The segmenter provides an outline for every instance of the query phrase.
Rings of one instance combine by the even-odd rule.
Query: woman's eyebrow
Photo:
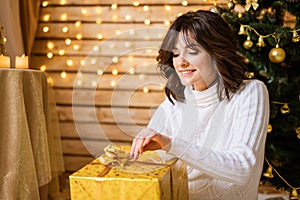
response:
[[[201,46],[199,44],[195,43],[190,43],[192,44],[187,44],[186,48],[193,48],[198,47],[196,48],[201,48]]]

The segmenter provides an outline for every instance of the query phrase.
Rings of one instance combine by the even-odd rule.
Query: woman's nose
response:
[[[177,59],[177,65],[180,66],[184,66],[182,67],[187,66],[188,62],[183,56],[178,56]]]

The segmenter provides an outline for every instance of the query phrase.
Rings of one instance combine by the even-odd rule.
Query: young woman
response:
[[[157,58],[162,75],[167,78],[165,92],[167,97],[154,114],[148,126],[134,138],[130,155],[136,159],[143,151],[149,150],[162,149],[186,162],[188,166],[189,190],[190,199],[203,200],[207,199],[238,200],[257,200],[259,182],[263,165],[265,144],[269,114],[269,103],[267,90],[264,84],[257,80],[245,80],[244,75],[246,68],[242,57],[236,53],[237,40],[227,23],[218,14],[207,11],[197,11],[184,14],[176,19],[169,29],[163,42]]]

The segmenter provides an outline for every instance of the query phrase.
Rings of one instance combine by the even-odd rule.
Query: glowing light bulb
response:
[[[90,64],[95,65],[97,63],[96,59],[91,59],[90,62]]]
[[[171,11],[171,6],[167,5],[165,5],[165,10],[167,11]]]
[[[54,82],[52,78],[49,76],[48,75],[47,82],[47,83],[51,85],[52,87],[54,83]]]
[[[81,14],[83,15],[87,15],[88,14],[88,10],[84,8],[81,9]]]
[[[92,84],[90,84],[94,87],[98,86],[97,85],[97,81],[92,81]]]
[[[152,49],[148,49],[145,51],[149,54],[153,53],[153,50]]]
[[[112,80],[110,83],[111,86],[114,87],[116,86],[116,82]]]
[[[75,50],[79,50],[80,48],[80,46],[76,44],[77,45],[73,45],[73,49]]]
[[[112,9],[117,9],[118,5],[115,3],[114,2],[111,6]]]
[[[96,53],[97,52],[100,50],[100,47],[96,45],[96,46],[93,47],[93,49]]]
[[[40,71],[46,71],[47,67],[46,65],[42,65],[41,67],[40,65]]]
[[[133,6],[137,6],[136,7],[140,5],[141,4],[137,1],[134,1],[133,4]]]
[[[149,93],[149,88],[147,87],[143,87],[143,92],[145,93]]]
[[[103,75],[103,70],[101,69],[99,69],[98,68],[97,73],[99,76],[102,75]]]
[[[129,32],[130,35],[135,35],[135,30],[134,29],[130,29]]]
[[[70,29],[66,26],[65,25],[62,29],[63,34],[64,33],[67,33],[69,30]]]
[[[97,39],[99,39],[99,40],[103,39],[104,36],[100,33],[97,34]]]
[[[72,42],[72,40],[68,38],[65,40],[65,44],[68,45],[70,45]]]
[[[151,22],[150,19],[146,19],[144,22],[145,25],[150,25]]]
[[[118,70],[117,69],[113,69],[112,71],[112,75],[118,75]]]
[[[79,20],[78,19],[75,23],[75,27],[80,27],[81,25],[81,21]]]
[[[101,7],[97,7],[96,9],[96,13],[101,14],[102,12],[102,8]]]
[[[81,60],[80,62],[81,66],[85,66],[86,65],[86,61],[85,60]]]
[[[131,17],[128,13],[125,17],[125,18],[127,21],[131,20]]]
[[[145,5],[144,7],[143,5],[143,10],[145,11],[149,11],[149,6]]]
[[[131,75],[135,74],[135,68],[131,68],[130,67],[129,72]]]
[[[47,7],[49,4],[49,2],[47,1],[43,1],[42,4],[43,7]]]
[[[73,60],[69,59],[66,61],[67,66],[72,66],[73,64]]]
[[[167,26],[171,25],[170,24],[170,21],[168,20],[164,20],[164,24]]]
[[[53,58],[53,53],[52,52],[48,52],[47,54],[47,58],[49,58],[49,59]]]
[[[43,17],[44,22],[45,21],[49,21],[51,16],[50,14],[45,14]]]
[[[65,5],[67,2],[67,0],[60,0],[60,4],[63,5]]]
[[[112,59],[113,64],[114,63],[118,63],[118,57],[116,56],[115,55]]]
[[[83,34],[80,33],[76,34],[76,38],[77,40],[81,40],[83,36],[81,35]]]
[[[115,34],[116,32],[116,35],[120,35],[122,32],[120,30],[116,30]]]
[[[65,54],[65,50],[63,49],[62,49],[58,51],[58,53],[61,57],[62,56]]]
[[[54,43],[50,41],[48,41],[47,44],[47,48],[51,50],[52,49],[54,48]]]
[[[63,14],[62,14],[60,18],[62,21],[66,21],[68,17],[69,16],[65,13]]]
[[[131,46],[131,42],[126,41],[124,44],[125,47],[130,47]]]
[[[187,6],[188,5],[188,1],[186,0],[184,0],[180,3],[184,6]]]
[[[62,71],[60,75],[61,77],[61,78],[65,79],[67,76],[67,75],[66,71]]]
[[[133,55],[130,55],[128,58],[129,61],[133,61],[135,59]]]
[[[143,74],[141,74],[137,77],[141,80],[144,80],[145,79],[145,75]]]
[[[45,33],[49,32],[50,28],[48,26],[44,26],[43,29],[44,34]]]
[[[102,20],[101,19],[97,19],[96,22],[96,24],[101,24],[102,22]]]
[[[112,20],[116,21],[117,19],[118,21],[118,16],[119,15],[115,14],[112,16]]]

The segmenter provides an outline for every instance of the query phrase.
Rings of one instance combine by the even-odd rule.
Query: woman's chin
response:
[[[190,81],[186,79],[182,78],[179,80],[181,80],[181,84],[184,86],[188,86],[192,85]]]

